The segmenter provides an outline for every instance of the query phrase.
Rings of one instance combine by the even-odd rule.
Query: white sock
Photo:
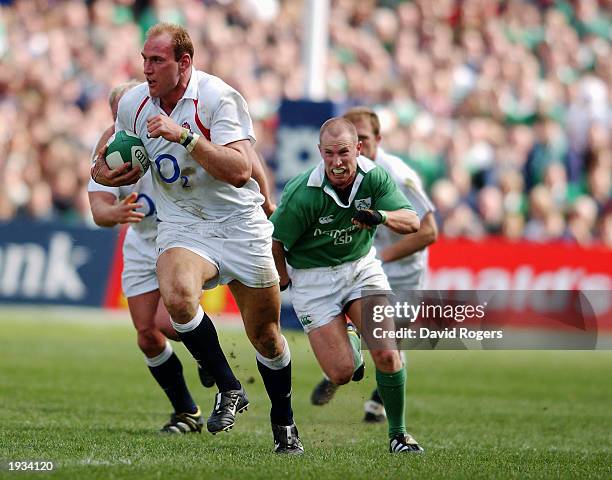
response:
[[[276,357],[269,359],[263,356],[258,352],[256,352],[256,357],[258,361],[264,365],[272,370],[279,370],[287,366],[291,360],[291,356],[289,347],[285,338],[282,334],[281,337],[284,344],[284,348],[282,353]]]
[[[189,332],[194,330],[198,327],[202,320],[204,316],[204,312],[201,305],[198,305],[198,309],[195,316],[188,322],[184,324],[177,323],[172,320],[171,319],[171,323],[175,330],[180,333],[184,333]]]
[[[169,342],[166,341],[166,344],[164,349],[161,353],[154,357],[150,358],[145,356],[145,361],[149,367],[157,367],[161,365],[167,361],[172,355],[173,351],[172,347]]]

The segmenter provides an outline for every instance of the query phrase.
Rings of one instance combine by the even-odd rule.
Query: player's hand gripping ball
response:
[[[140,138],[133,133],[125,130],[117,131],[108,141],[105,159],[108,167],[112,170],[121,166],[125,163],[130,163],[132,168],[137,167],[141,170],[140,176],[144,175],[147,171],[150,165],[150,160],[145,148]]]

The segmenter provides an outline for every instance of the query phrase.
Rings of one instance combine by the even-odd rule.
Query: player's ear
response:
[[[178,62],[179,64],[180,73],[182,73],[190,69],[192,64],[192,60],[190,56],[186,53],[182,55]]]

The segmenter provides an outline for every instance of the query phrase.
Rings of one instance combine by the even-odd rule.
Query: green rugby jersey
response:
[[[364,257],[371,249],[376,228],[361,230],[352,224],[352,218],[358,209],[368,209],[393,211],[405,208],[412,210],[412,206],[386,171],[371,161],[363,157],[358,157],[357,175],[347,204],[342,203],[326,176],[323,161],[317,166],[295,177],[285,186],[280,203],[270,219],[274,225],[273,238],[283,243],[286,251],[287,262],[294,268],[303,269],[318,267],[335,266]]]

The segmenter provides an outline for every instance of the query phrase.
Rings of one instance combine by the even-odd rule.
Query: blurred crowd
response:
[[[330,47],[326,80],[329,99],[339,102],[372,104],[382,119],[384,148],[402,157],[422,175],[435,205],[442,235],[479,238],[490,234],[542,242],[561,240],[585,245],[602,244],[612,247],[612,204],[610,200],[612,161],[612,0],[377,0],[330,0]],[[268,159],[274,155],[278,107],[282,98],[302,98],[304,77],[301,47],[305,1],[299,0],[46,0],[12,1],[0,0],[0,221],[20,216],[77,223],[90,221],[86,189],[91,151],[101,131],[112,122],[106,98],[111,87],[129,78],[142,78],[140,52],[145,30],[157,21],[172,21],[186,25],[196,45],[195,66],[221,77],[245,95],[254,119],[260,152]]]

